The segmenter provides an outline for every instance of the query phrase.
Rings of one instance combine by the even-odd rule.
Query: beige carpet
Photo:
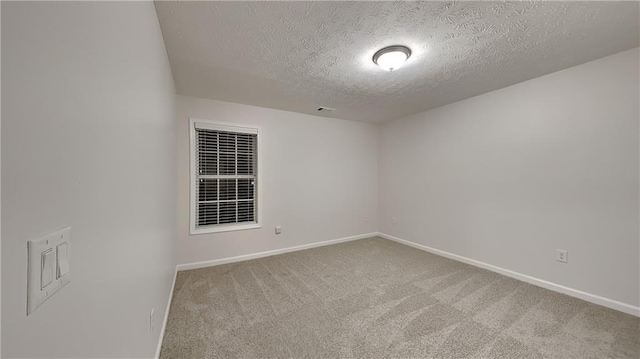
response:
[[[640,358],[640,319],[618,312],[380,238],[372,238],[244,262],[182,272],[178,275],[161,354],[161,359],[182,358],[447,358]]]

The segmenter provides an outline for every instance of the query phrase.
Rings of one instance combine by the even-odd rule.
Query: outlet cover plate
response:
[[[567,263],[568,261],[568,252],[565,250],[556,249],[556,259],[558,262]]]

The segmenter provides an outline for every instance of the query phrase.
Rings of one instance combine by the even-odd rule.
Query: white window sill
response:
[[[239,225],[235,224],[227,225],[222,225],[202,228],[192,229],[190,231],[190,235],[206,234],[215,233],[237,231],[243,230],[258,229],[262,228],[260,223],[251,223],[249,224]]]

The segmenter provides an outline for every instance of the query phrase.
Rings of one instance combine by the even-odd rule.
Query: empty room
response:
[[[146,358],[150,359],[287,358],[640,358],[640,1],[431,1],[427,2],[319,1],[1,1],[1,178],[1,348],[1,358]]]

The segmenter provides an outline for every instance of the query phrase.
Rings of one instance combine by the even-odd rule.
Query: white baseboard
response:
[[[376,234],[383,238],[390,240],[451,259],[485,269],[550,290],[581,299],[596,304],[619,311],[636,316],[640,316],[640,307],[635,306],[604,297],[571,288],[526,275],[465,257],[440,250],[419,244],[382,233]]]
[[[177,270],[178,272],[177,266],[174,272],[173,280],[170,291],[167,304],[163,321],[162,325],[155,355],[154,359],[159,359],[163,341],[168,320],[169,313],[171,304],[177,276]]]
[[[372,237],[379,235],[375,232],[331,240],[303,245],[268,251],[232,257],[213,260],[182,264],[177,266],[177,270],[181,271],[202,268],[213,266],[243,261],[265,257],[291,252],[325,246],[350,241]]]

